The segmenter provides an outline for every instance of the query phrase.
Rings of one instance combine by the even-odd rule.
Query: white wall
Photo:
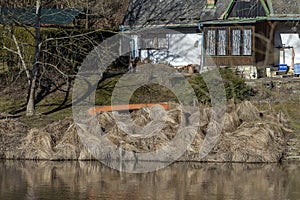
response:
[[[141,50],[141,59],[143,60],[147,58],[151,59],[155,63],[167,63],[173,66],[184,66],[190,64],[195,64],[200,65],[202,40],[202,35],[194,33],[192,34],[183,34],[177,33],[179,34],[168,34],[167,37],[169,40],[169,48],[164,50]]]
[[[282,44],[286,45],[284,46],[289,46],[294,47],[295,54],[295,58],[294,63],[300,63],[300,41],[299,34],[295,33],[289,33],[291,34],[285,33],[279,35],[281,35]],[[290,66],[291,66],[292,56],[292,49],[287,49],[285,52],[285,63],[283,61],[283,56],[284,55],[280,54],[280,63],[288,64]]]
[[[274,47],[290,46],[294,47],[295,54],[295,58],[294,63],[300,63],[300,33],[299,26],[297,31],[293,30],[294,23],[285,23],[283,22],[276,26],[274,42]],[[287,49],[285,52],[285,63],[283,63],[283,56],[282,52],[279,52],[278,48],[274,48],[275,53],[274,56],[275,64],[287,64],[291,67],[292,53],[291,49]]]

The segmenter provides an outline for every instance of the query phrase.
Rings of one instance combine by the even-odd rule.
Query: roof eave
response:
[[[119,26],[121,27],[120,30],[123,31],[134,31],[144,29],[159,29],[164,28],[169,29],[186,28],[191,28],[195,27],[197,28],[199,23],[193,23],[189,24],[170,24],[152,25],[139,25],[135,26],[123,25]]]
[[[261,21],[265,21],[268,19],[266,18],[247,18],[243,19],[237,18],[233,18],[235,19],[222,20],[218,20],[206,21],[200,22],[200,24],[205,25],[212,25],[221,24],[219,25],[226,24],[248,24],[255,23]]]
[[[270,20],[284,21],[289,20],[300,20],[300,14],[275,14],[273,15],[272,15],[267,19]]]
[[[276,15],[278,16],[272,15],[274,16],[266,17],[248,18],[230,18],[226,20],[220,20],[222,19],[214,20],[204,21],[200,22],[201,25],[205,25],[230,24],[246,24],[259,22],[266,21],[300,21],[300,16],[290,15]]]

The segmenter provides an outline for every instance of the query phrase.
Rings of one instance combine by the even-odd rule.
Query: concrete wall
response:
[[[168,49],[156,50],[141,50],[139,46],[139,42],[136,36],[131,37],[135,40],[135,49],[136,55],[141,57],[141,60],[149,59],[153,61],[153,63],[165,63],[169,64],[173,66],[184,66],[190,64],[195,64],[200,65],[202,41],[202,34],[197,33],[193,33],[187,34],[180,33],[176,34],[166,34],[169,42]]]

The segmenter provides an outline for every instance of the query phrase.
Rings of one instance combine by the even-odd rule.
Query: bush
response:
[[[201,74],[195,74],[187,78],[187,79],[194,90],[199,103],[204,104],[211,104],[210,94],[213,92],[218,92],[218,89],[220,89],[220,84],[224,85],[227,100],[232,99],[236,101],[240,101],[249,99],[254,93],[253,89],[246,85],[245,81],[237,75],[230,69],[226,68],[227,69],[220,69],[221,79],[217,80],[214,71],[210,74],[206,74],[206,78],[210,75],[209,79],[213,82],[209,83],[212,87],[209,92],[206,82]],[[149,103],[166,102],[171,101],[178,102],[178,100],[171,90],[158,84],[147,84],[137,89],[133,94],[130,100],[130,103]],[[106,105],[110,104],[110,98],[113,90],[121,75],[117,76],[111,77],[101,80],[98,87],[97,92],[97,104],[102,105]],[[180,94],[181,90],[176,93]],[[216,91],[213,90],[217,87]],[[218,96],[222,98],[224,96]]]
[[[229,68],[222,68],[221,70],[220,68],[220,73],[223,80],[226,92],[227,99],[234,99],[240,101],[249,99],[250,97],[255,95],[253,88],[249,87],[242,78],[234,73],[234,71]]]
[[[255,95],[255,94],[254,90],[245,83],[244,79],[243,79],[237,75],[229,68],[220,68],[219,70],[221,75],[222,81],[224,85],[225,89],[226,95],[227,100],[232,99],[236,101],[240,101],[249,99],[251,96]],[[209,91],[207,85],[204,80],[202,74],[192,76],[189,80],[190,84],[191,84],[195,91],[195,93],[198,99],[199,103],[210,103],[211,99],[210,98],[209,92],[213,91]],[[215,84],[219,84],[217,80]],[[216,87],[221,87],[217,85],[216,85]]]

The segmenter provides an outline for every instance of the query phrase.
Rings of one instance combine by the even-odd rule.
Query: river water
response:
[[[267,199],[268,200],[296,200],[300,199],[300,163],[268,164],[223,164],[201,163],[176,163],[161,170],[153,172],[140,174],[133,174],[116,171],[105,166],[98,162],[57,162],[41,161],[37,162],[33,161],[0,161],[0,200],[39,199],[66,199],[75,200],[87,199],[91,200],[102,199],[116,200],[153,199],[159,200],[192,199],[223,200],[227,199],[246,200],[250,199],[257,200]]]

